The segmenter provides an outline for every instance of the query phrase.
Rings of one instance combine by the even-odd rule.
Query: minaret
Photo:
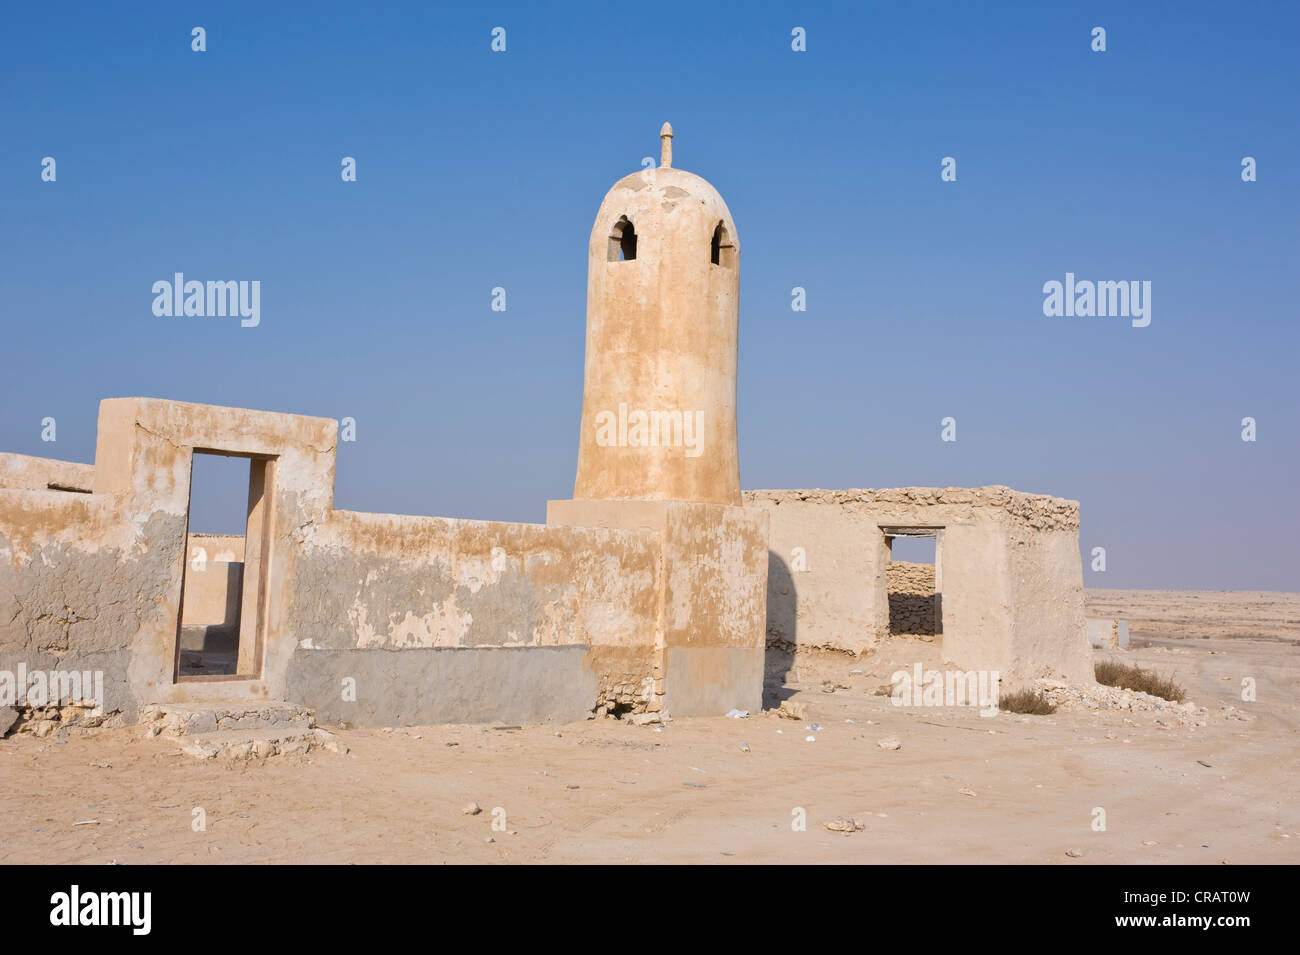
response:
[[[705,179],[672,166],[672,127],[665,122],[661,130],[661,164],[627,176],[615,183],[601,204],[590,238],[584,391],[575,500],[665,500],[741,505],[736,428],[736,397],[739,249],[735,225],[721,196]]]

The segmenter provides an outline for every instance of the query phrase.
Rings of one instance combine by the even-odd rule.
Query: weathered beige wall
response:
[[[967,668],[999,670],[1009,682],[1050,672],[1067,679],[1090,681],[1092,676],[1082,611],[1082,570],[1077,548],[1078,504],[1071,501],[991,487],[974,489],[934,488],[751,491],[744,494],[748,505],[765,509],[772,518],[768,621],[769,637],[801,647],[825,647],[860,653],[877,646],[889,633],[887,597],[888,552],[883,526],[939,527],[936,564],[941,615],[941,647],[945,659]]]
[[[137,706],[157,702],[233,702],[292,698],[353,722],[579,718],[599,705],[643,710],[653,699],[654,640],[661,613],[661,537],[658,533],[450,520],[332,510],[336,423],[329,420],[145,399],[103,401],[92,494],[0,488],[0,666],[10,661],[104,669],[109,706],[132,717]],[[260,593],[261,663],[237,680],[175,680],[175,657],[183,583],[187,625],[229,619],[231,582],[213,577],[225,550],[249,563],[242,537],[185,535],[192,456],[196,450],[235,453],[267,459],[269,513],[264,552],[267,588]],[[7,472],[30,484],[58,471],[57,462],[10,462]],[[343,706],[340,684],[359,685],[359,697]],[[191,563],[196,545],[206,549],[206,570]],[[245,591],[260,579],[245,570]]]
[[[663,709],[676,716],[717,715],[734,708],[758,711],[761,705],[764,660],[767,571],[767,515],[746,508],[675,501],[574,501],[548,501],[547,522],[555,525],[633,529],[653,536],[662,551],[661,587],[654,645],[656,652],[654,671],[656,701],[649,709]]]
[[[93,480],[93,465],[11,453],[0,453],[0,488],[39,490],[48,490],[52,484],[60,488],[90,491]]]
[[[585,709],[622,705],[644,711],[649,699],[660,586],[658,537],[642,532],[473,521],[336,511],[310,533],[297,553],[291,575],[290,632],[304,650],[377,649],[587,647],[580,665],[598,684]]]

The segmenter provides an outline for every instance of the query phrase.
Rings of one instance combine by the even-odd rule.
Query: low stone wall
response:
[[[938,602],[935,587],[935,568],[934,564],[900,561],[891,561],[887,567],[886,575],[891,634],[933,638],[937,632]]]
[[[861,507],[888,518],[891,514],[901,523],[918,515],[917,509],[940,509],[930,516],[950,518],[955,515],[970,517],[980,511],[993,511],[996,519],[1013,521],[1037,530],[1078,530],[1079,502],[1049,496],[1019,492],[1005,486],[987,486],[976,488],[932,488],[924,487],[887,489],[797,490],[754,490],[743,492],[746,503],[767,505],[793,502],[836,505],[847,508]]]
[[[56,490],[89,492],[92,486],[94,469],[92,465],[10,453],[0,453],[0,488],[35,490]]]

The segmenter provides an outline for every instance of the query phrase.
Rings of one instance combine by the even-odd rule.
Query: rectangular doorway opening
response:
[[[942,634],[941,587],[940,580],[940,550],[942,529],[933,527],[883,527],[890,556],[886,572],[886,585],[889,614],[889,634],[932,642],[940,641]]]
[[[269,482],[273,459],[196,449],[193,454],[184,567],[174,669],[176,682],[194,680],[247,680],[260,678],[268,553]]]

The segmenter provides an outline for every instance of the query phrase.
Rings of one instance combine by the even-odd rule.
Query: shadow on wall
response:
[[[795,693],[785,685],[793,665],[797,623],[797,591],[791,570],[783,558],[774,551],[769,550],[769,569],[767,595],[767,639],[765,649],[763,704],[764,709],[777,708],[783,701]]]

